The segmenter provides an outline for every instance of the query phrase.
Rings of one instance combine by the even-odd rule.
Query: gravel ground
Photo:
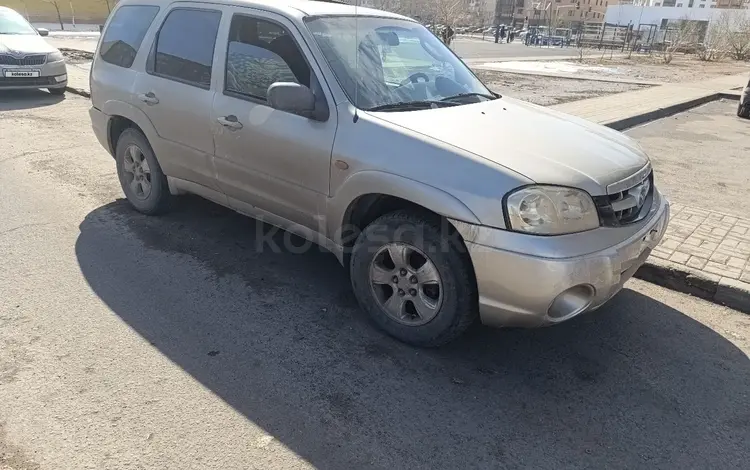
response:
[[[665,190],[670,199],[691,206],[747,217],[748,208],[744,201],[748,197],[750,185],[750,121],[736,118],[737,102],[732,100],[719,100],[667,118],[663,119],[626,131],[629,136],[636,138],[651,157],[659,187]]]
[[[474,70],[478,77],[494,91],[503,94],[540,105],[547,106],[641,89],[648,86],[585,80],[579,80],[563,78],[555,78],[482,70]]]
[[[744,72],[750,73],[750,63],[731,60],[726,60],[719,62],[707,62],[701,61],[691,56],[677,55],[668,66],[656,55],[633,55],[630,59],[624,58],[617,58],[609,59],[609,53],[604,54],[593,52],[587,52],[581,64],[603,67],[610,67],[618,69],[616,75],[594,70],[586,74],[600,74],[607,77],[620,76],[637,79],[667,83],[676,83],[695,82],[724,75],[731,75]]]
[[[59,48],[65,57],[68,63],[76,64],[89,62],[93,60],[93,53],[91,52],[74,49]]]

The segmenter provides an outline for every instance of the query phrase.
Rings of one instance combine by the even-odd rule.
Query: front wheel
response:
[[[443,231],[435,220],[412,213],[399,211],[382,216],[367,227],[359,237],[352,253],[350,269],[353,288],[360,305],[380,328],[401,341],[417,346],[434,347],[448,343],[462,334],[477,319],[477,295],[471,267],[467,254],[462,252],[462,243]]]

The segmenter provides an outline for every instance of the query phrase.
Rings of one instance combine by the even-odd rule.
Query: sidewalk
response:
[[[553,106],[554,109],[586,119],[618,130],[622,130],[646,122],[665,117],[722,97],[739,97],[742,91],[733,89],[747,84],[747,74],[738,74],[715,78],[701,82],[680,84],[668,84],[640,90],[618,94],[571,102]]]
[[[671,219],[662,243],[652,252],[647,264],[635,275],[640,278],[722,304],[750,314],[750,219],[742,218],[674,203],[672,207]]]
[[[741,218],[673,203],[670,223],[662,242],[653,252],[647,263],[635,275],[651,282],[722,304],[750,314],[750,218]],[[620,130],[679,112],[723,96],[739,96],[740,91],[732,89],[746,84],[747,77],[743,74],[718,78],[700,83],[662,85],[652,88],[557,105],[553,108]],[[69,91],[89,97],[88,69],[69,64],[68,69]]]

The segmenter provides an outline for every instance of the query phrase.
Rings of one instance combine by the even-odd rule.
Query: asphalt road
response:
[[[477,328],[461,341],[441,350],[419,350],[397,343],[375,330],[356,306],[344,273],[332,255],[315,250],[300,254],[255,250],[259,234],[270,228],[199,199],[185,198],[174,213],[159,219],[137,215],[122,201],[111,158],[99,147],[89,130],[86,99],[68,95],[64,101],[41,92],[0,97],[0,259],[0,469],[261,469],[317,467],[323,469],[562,468],[746,468],[750,457],[750,317],[635,280],[604,309],[558,327],[532,331]]]

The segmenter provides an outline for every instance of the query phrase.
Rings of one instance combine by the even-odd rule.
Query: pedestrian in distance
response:
[[[495,39],[495,43],[497,43],[499,42],[500,34],[500,26],[498,25],[496,25],[495,29],[495,33],[494,37]]]
[[[502,25],[500,28],[500,38],[501,40],[505,40],[506,34],[506,29],[505,25]]]
[[[455,34],[454,30],[448,25],[445,29],[445,38],[446,36],[445,45],[450,46],[451,41]]]

